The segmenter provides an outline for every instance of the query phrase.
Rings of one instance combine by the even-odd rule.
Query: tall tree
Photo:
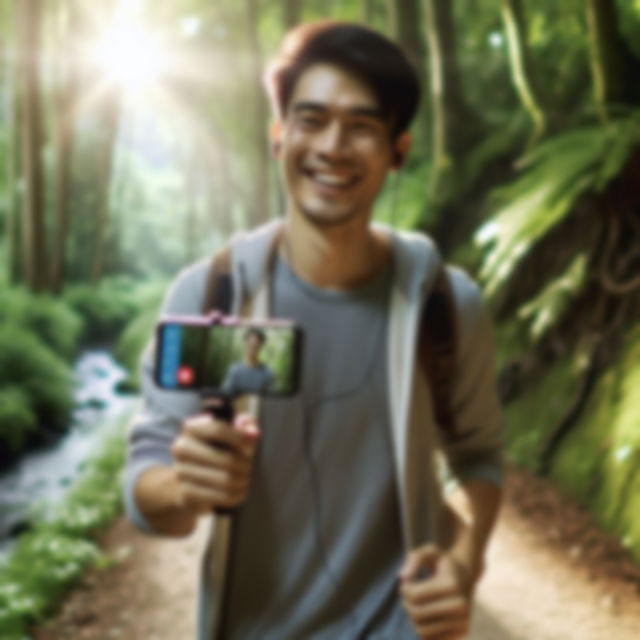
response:
[[[96,214],[95,241],[90,279],[95,284],[99,281],[103,274],[109,224],[109,199],[115,143],[117,135],[121,104],[121,90],[114,86],[109,89],[103,98],[102,109],[102,137],[101,146],[99,151],[96,190]]]
[[[250,199],[250,220],[252,227],[269,218],[270,187],[269,178],[270,151],[266,133],[268,121],[268,105],[262,89],[261,79],[263,64],[263,59],[259,36],[258,20],[259,20],[257,0],[246,0],[247,33],[250,52],[250,78],[254,87],[254,113],[253,117],[254,137],[253,187]]]
[[[20,206],[18,185],[20,180],[19,133],[20,128],[16,89],[19,83],[20,74],[17,65],[10,64],[10,47],[15,46],[15,12],[10,12],[5,9],[1,15],[2,19],[0,26],[8,36],[1,44],[0,60],[4,60],[3,71],[4,86],[6,94],[6,120],[5,124],[6,138],[5,156],[6,166],[6,199],[5,232],[7,251],[7,271],[10,283],[14,284],[18,283],[21,277],[22,239],[20,224]]]
[[[600,117],[605,123],[609,118],[611,109],[616,106],[635,104],[640,93],[638,79],[640,64],[622,38],[618,25],[618,16],[616,4],[613,0],[586,0],[586,9],[591,55],[591,63],[594,85],[594,95]]]
[[[422,78],[426,77],[424,55],[424,45],[420,27],[421,22],[419,0],[387,0],[387,13],[389,18],[390,32],[416,68]]]
[[[470,107],[465,99],[462,88],[462,81],[456,53],[456,37],[452,9],[452,3],[448,0],[424,0],[424,7],[430,68],[430,83],[432,123],[432,152],[434,171],[432,190],[437,192],[445,179],[459,161],[464,153],[477,139],[481,128],[479,117]]]
[[[387,14],[389,19],[390,31],[392,36],[403,50],[411,62],[423,84],[427,81],[424,40],[420,28],[421,20],[419,0],[387,0]],[[414,130],[417,144],[421,147],[426,144],[430,122],[428,107],[428,103],[425,99],[420,106]]]
[[[360,0],[360,13],[362,20],[365,24],[373,24],[375,16],[375,0]]]
[[[23,233],[23,265],[25,282],[30,289],[36,292],[44,291],[47,287],[47,249],[45,240],[44,217],[44,180],[42,162],[42,134],[40,80],[41,26],[41,4],[39,0],[23,0],[17,6],[19,25],[19,46],[18,63],[21,82],[19,103],[21,114],[21,161],[24,186],[22,227]]]
[[[78,74],[74,44],[82,30],[81,12],[77,8],[74,1],[70,0],[67,6],[63,6],[59,18],[61,23],[59,38],[62,43],[59,64],[60,80],[55,97],[56,127],[55,145],[56,153],[54,214],[55,220],[55,232],[51,268],[51,289],[58,293],[62,287],[64,277],[67,239],[69,228],[70,195],[71,187],[71,161],[73,150],[73,138],[78,86]]]
[[[533,129],[528,146],[533,146],[545,133],[547,126],[547,120],[533,81],[533,69],[526,42],[526,32],[524,28],[524,16],[521,0],[501,0],[501,11],[507,37],[509,53],[509,60],[513,82],[521,102],[533,122]]]
[[[300,22],[301,10],[301,0],[284,0],[283,6],[284,16],[284,21],[285,29],[289,30]]]

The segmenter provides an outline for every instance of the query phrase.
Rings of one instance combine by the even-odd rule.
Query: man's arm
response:
[[[490,324],[478,287],[462,272],[451,273],[454,287],[460,332],[458,368],[454,382],[452,398],[457,438],[444,442],[443,450],[451,475],[456,481],[456,489],[447,497],[448,513],[453,518],[452,539],[446,549],[428,543],[410,552],[401,571],[401,592],[404,605],[420,638],[424,640],[445,637],[451,640],[466,637],[471,616],[471,604],[475,586],[483,571],[486,546],[497,517],[502,493],[502,417],[495,384],[493,338]]]
[[[463,483],[447,497],[447,502],[451,505],[456,522],[455,531],[452,544],[448,551],[465,567],[469,574],[470,587],[473,588],[483,572],[486,547],[497,518],[502,498],[502,488],[494,483],[478,479],[474,479]]]
[[[417,548],[408,555],[400,573],[401,583],[400,589],[404,605],[418,635],[423,640],[443,637],[463,639],[468,633],[471,615],[471,604],[476,584],[483,572],[485,550],[498,513],[502,492],[498,485],[482,480],[473,480],[463,484],[450,496],[451,514],[455,521],[453,540],[450,547],[445,550],[429,544]]]

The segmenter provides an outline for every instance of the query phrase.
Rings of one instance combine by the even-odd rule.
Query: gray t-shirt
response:
[[[223,390],[232,393],[257,393],[269,391],[273,385],[274,379],[274,375],[270,368],[262,363],[254,367],[248,365],[242,362],[232,364],[222,385]]]
[[[391,268],[357,291],[342,292],[322,290],[301,281],[281,259],[275,264],[272,294],[273,316],[295,319],[305,331],[300,395],[290,399],[263,399],[261,421],[263,430],[248,501],[237,512],[222,636],[226,640],[245,640],[414,639],[415,635],[399,602],[397,573],[404,557],[389,422],[386,339]]]

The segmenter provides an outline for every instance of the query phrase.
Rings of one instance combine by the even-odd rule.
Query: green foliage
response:
[[[33,416],[37,419],[40,430],[63,431],[68,421],[72,405],[71,393],[72,387],[72,377],[68,366],[59,356],[23,328],[10,325],[0,326],[0,389],[7,391],[9,398],[13,398],[13,412],[5,415],[12,416],[12,423],[15,427],[19,420],[25,428],[31,430],[34,426],[24,408],[23,400],[28,397],[28,407]],[[6,431],[3,424],[0,433],[0,441],[7,446],[20,440],[9,426]],[[24,396],[16,395],[14,391],[18,386]]]
[[[531,337],[535,343],[560,319],[582,288],[585,281],[587,270],[587,256],[581,253],[572,262],[563,274],[549,283],[540,294],[519,309],[517,314],[519,318],[529,323]]]
[[[603,526],[615,533],[636,557],[640,559],[640,437],[638,426],[640,415],[637,400],[637,391],[640,381],[640,325],[625,333],[619,359],[600,379],[582,414],[582,418],[570,433],[554,461],[552,472],[554,480],[575,499],[588,507]]]
[[[37,423],[36,416],[31,406],[30,399],[26,392],[20,387],[13,385],[0,387],[0,441],[8,450],[11,456],[20,452],[28,441],[30,435],[37,430]]]
[[[59,355],[67,360],[71,360],[77,351],[82,324],[80,316],[69,307],[65,302],[46,295],[35,296],[23,288],[16,289],[4,289],[0,291],[0,322],[4,324],[9,323],[24,330],[32,333]]]
[[[623,168],[631,152],[640,142],[640,112],[605,127],[592,126],[566,132],[543,143],[524,158],[522,163],[525,173],[514,182],[494,192],[494,198],[502,204],[492,219],[481,227],[476,237],[477,243],[491,245],[482,268],[481,277],[485,280],[487,295],[494,295],[507,281],[520,261],[536,243],[570,213],[577,200],[587,193],[601,191]]]
[[[25,638],[30,626],[43,619],[51,607],[80,576],[89,565],[104,566],[109,564],[92,539],[87,539],[113,520],[121,508],[119,476],[124,461],[125,451],[123,422],[116,434],[105,440],[100,454],[87,465],[86,472],[53,518],[38,523],[32,531],[22,537],[7,563],[0,572],[0,628],[3,638]]]
[[[428,185],[430,166],[426,163],[412,164],[401,171],[390,176],[376,204],[375,213],[375,220],[388,224],[397,229],[416,229],[424,221],[427,205]]]
[[[96,288],[89,285],[78,285],[69,288],[65,295],[67,301],[85,320],[85,329],[83,337],[84,342],[101,342],[114,340],[135,317],[139,310],[152,306],[158,294],[158,289],[164,285],[156,281],[142,284],[134,279],[126,276],[104,278]]]
[[[533,470],[537,468],[542,445],[573,397],[576,386],[576,377],[579,372],[577,363],[568,358],[556,362],[545,368],[544,376],[540,376],[535,380],[529,380],[526,387],[506,408],[506,443],[509,457],[520,466]]]
[[[160,291],[154,296],[150,296],[142,311],[130,321],[119,337],[115,350],[115,358],[129,370],[130,375],[125,384],[128,389],[139,390],[138,364],[143,351],[153,333],[154,327],[157,320],[161,299]]]

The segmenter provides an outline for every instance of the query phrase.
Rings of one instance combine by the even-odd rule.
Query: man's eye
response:
[[[375,123],[367,121],[358,121],[351,124],[350,128],[353,132],[358,133],[366,134],[367,133],[374,133],[377,131],[377,127]]]
[[[315,116],[310,115],[306,116],[301,116],[299,119],[299,123],[304,127],[311,128],[321,126],[322,122],[321,118]]]

